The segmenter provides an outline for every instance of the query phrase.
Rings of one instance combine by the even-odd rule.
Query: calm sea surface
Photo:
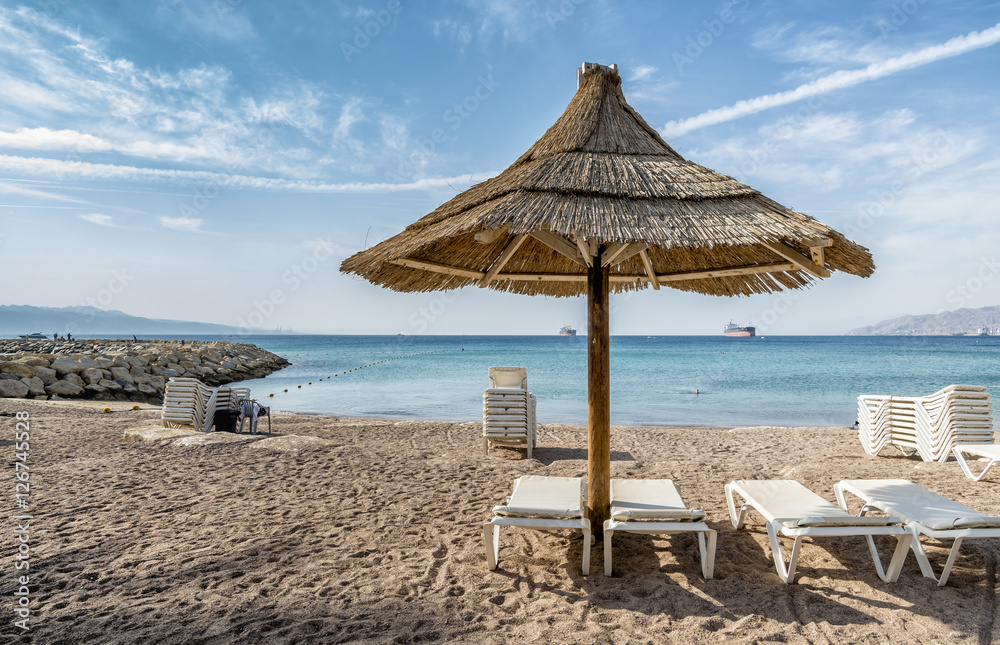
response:
[[[1000,337],[781,337],[733,338],[700,336],[664,337],[614,336],[611,348],[612,423],[618,425],[694,425],[729,426],[778,425],[843,426],[854,423],[858,394],[925,395],[955,383],[986,385],[992,394],[1000,391]],[[539,423],[585,424],[587,412],[586,337],[547,336],[263,336],[229,337],[224,340],[251,342],[291,360],[293,365],[263,379],[248,382],[258,399],[268,399],[277,410],[330,414],[430,420],[473,421],[481,419],[481,394],[486,385],[489,365],[525,366],[528,370],[528,386],[536,396]]]

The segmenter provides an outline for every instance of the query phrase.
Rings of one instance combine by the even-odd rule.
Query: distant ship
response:
[[[738,326],[731,322],[724,327],[724,335],[728,337],[755,337],[755,327],[751,326]]]
[[[965,336],[989,336],[989,328],[985,327],[979,327],[976,332],[972,333],[964,333]]]
[[[566,325],[561,328],[559,332],[559,336],[575,336],[578,332],[569,325]]]
[[[25,335],[20,335],[19,338],[27,340],[43,340],[49,337],[37,332],[29,334]]]

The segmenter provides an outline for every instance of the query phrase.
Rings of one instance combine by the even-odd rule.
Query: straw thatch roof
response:
[[[602,243],[612,257],[610,278],[612,291],[665,286],[714,295],[746,295],[800,287],[835,270],[866,277],[875,270],[870,252],[812,218],[784,207],[734,179],[682,158],[625,102],[617,70],[596,66],[585,73],[581,85],[561,117],[528,151],[500,175],[470,188],[406,228],[403,232],[345,260],[340,269],[394,290],[412,292],[452,289],[475,284],[502,291],[559,296],[583,295],[587,288],[587,266]]]

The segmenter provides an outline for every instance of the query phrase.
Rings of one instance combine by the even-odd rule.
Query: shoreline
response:
[[[48,642],[281,643],[306,642],[493,642],[539,640],[559,642],[828,642],[987,642],[1000,639],[996,615],[1000,539],[966,541],[946,588],[922,577],[911,555],[895,585],[880,581],[861,537],[808,541],[802,545],[797,584],[784,585],[774,571],[763,521],[753,516],[745,530],[735,531],[729,523],[722,486],[734,479],[794,478],[832,502],[834,482],[851,478],[905,478],[990,515],[1000,515],[996,474],[977,484],[966,479],[956,463],[925,463],[887,451],[877,459],[864,456],[854,431],[847,428],[717,428],[613,427],[612,477],[674,479],[692,508],[702,508],[719,537],[714,580],[702,580],[696,540],[689,534],[664,537],[617,533],[614,538],[614,577],[604,577],[600,542],[593,551],[590,576],[580,575],[581,542],[566,534],[503,530],[498,570],[487,572],[481,526],[521,474],[587,477],[586,427],[551,424],[542,427],[533,460],[516,450],[481,451],[480,424],[283,414],[273,418],[273,450],[264,440],[180,445],[122,441],[125,430],[158,423],[159,407],[111,401],[112,414],[101,414],[99,402],[4,400],[0,401],[0,445],[13,452],[14,412],[30,415],[32,498],[32,637]],[[931,562],[940,568],[948,550],[929,543]],[[0,634],[18,634],[8,621]]]

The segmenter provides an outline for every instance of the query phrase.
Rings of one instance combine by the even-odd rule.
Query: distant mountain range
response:
[[[219,324],[148,318],[132,316],[116,310],[103,310],[87,306],[55,308],[18,305],[0,305],[0,337],[12,338],[32,332],[38,332],[51,338],[52,334],[92,337],[100,335],[224,335],[238,334],[240,330],[236,327]],[[254,330],[254,333],[269,333],[265,331]]]
[[[953,311],[923,315],[909,315],[880,322],[874,325],[850,330],[847,335],[949,335],[973,333],[986,329],[995,334],[1000,326],[1000,305],[974,309],[964,308]]]

